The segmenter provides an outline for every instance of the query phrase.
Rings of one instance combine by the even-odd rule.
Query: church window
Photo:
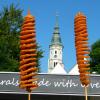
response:
[[[56,62],[54,62],[54,68],[56,66]]]
[[[57,66],[57,61],[56,64]]]
[[[59,63],[55,62],[54,62],[54,67]]]
[[[57,51],[55,51],[55,54],[57,54]]]

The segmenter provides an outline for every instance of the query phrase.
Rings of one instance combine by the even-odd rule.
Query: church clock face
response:
[[[54,55],[54,58],[57,58],[57,55]]]

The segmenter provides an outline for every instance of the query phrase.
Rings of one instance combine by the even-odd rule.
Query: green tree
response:
[[[90,64],[91,72],[98,72],[96,73],[100,74],[100,39],[94,43],[91,47],[90,57],[91,59],[90,60]]]
[[[18,70],[19,62],[19,41],[20,29],[23,21],[22,10],[16,6],[12,4],[8,7],[4,7],[2,11],[0,13],[0,71],[20,71]],[[40,64],[40,58],[44,57],[43,56],[43,51],[38,47],[40,46],[37,46],[38,54],[37,58],[38,58],[37,62],[38,62],[37,68]]]

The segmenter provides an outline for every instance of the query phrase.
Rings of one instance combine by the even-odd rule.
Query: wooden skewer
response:
[[[29,92],[28,96],[28,100],[31,100],[31,94]]]
[[[85,88],[85,100],[88,100],[87,89],[86,85],[84,88]]]

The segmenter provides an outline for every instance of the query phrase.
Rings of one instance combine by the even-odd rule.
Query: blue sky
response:
[[[65,68],[68,72],[76,63],[76,58],[74,42],[74,18],[77,12],[81,11],[82,12],[87,16],[87,22],[89,38],[89,46],[95,42],[96,40],[100,39],[100,0],[0,0],[0,9],[1,11],[2,7],[8,5],[8,7],[11,3],[18,4],[19,4],[19,7],[23,9],[23,16],[27,15],[27,10],[30,9],[32,15],[35,16],[36,20],[36,27],[37,37],[37,41],[41,47],[45,52],[44,53],[44,58],[41,59],[41,72],[43,72],[43,73],[47,72],[48,66],[49,49],[49,45],[51,40],[54,29],[55,22],[55,18],[56,12],[59,12],[59,19],[60,33],[64,47],[63,52],[63,62],[65,66]]]

